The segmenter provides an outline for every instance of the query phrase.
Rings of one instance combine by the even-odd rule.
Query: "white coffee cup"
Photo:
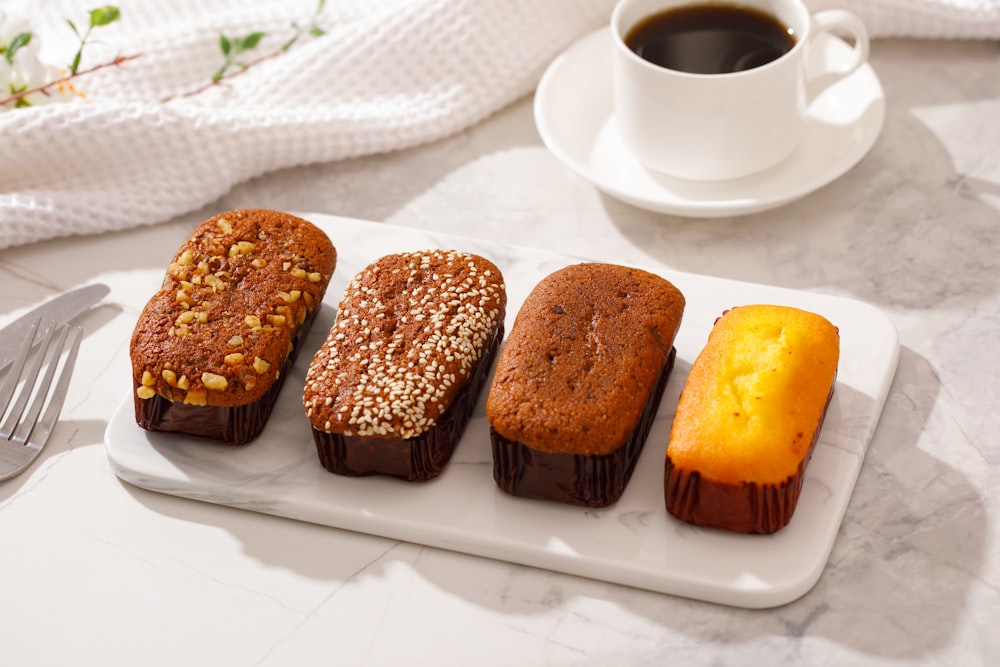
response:
[[[624,41],[631,29],[644,18],[681,6],[708,4],[708,0],[620,0],[612,14],[614,117],[623,145],[648,169],[688,180],[713,181],[734,179],[760,172],[782,161],[800,144],[805,122],[807,82],[821,75],[826,86],[851,73],[868,61],[869,39],[864,24],[856,15],[844,10],[828,10],[811,14],[800,0],[731,0],[730,4],[758,9],[774,17],[795,36],[795,44],[789,51],[769,63],[747,70],[718,74],[696,74],[670,69],[642,59]],[[819,34],[828,31],[846,35],[855,43],[848,66],[836,72],[807,72],[808,50]]]

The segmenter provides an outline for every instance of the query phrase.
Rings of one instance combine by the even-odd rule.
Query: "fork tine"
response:
[[[26,440],[27,447],[34,450],[36,454],[40,452],[46,441],[59,416],[66,397],[82,338],[82,328],[76,327],[73,332],[73,337],[55,388],[51,393],[45,412],[30,430],[30,435]],[[55,352],[47,374],[46,393],[56,366],[63,351],[68,327],[64,325],[60,339],[60,343]],[[44,395],[40,394],[36,403],[37,407],[31,421],[35,422],[43,401]]]
[[[6,418],[0,428],[0,436],[10,439],[22,417],[25,407],[30,396],[43,363],[55,328],[49,327],[45,336],[27,371],[20,378],[14,377],[13,382],[23,378],[22,390],[17,396]],[[26,358],[30,353],[30,349],[33,345],[32,339],[28,339],[28,349],[25,353]],[[22,372],[25,359],[20,359],[19,362]]]
[[[75,327],[72,340],[67,350],[66,341],[69,327],[65,325],[59,327],[49,326],[27,372],[22,375],[25,360],[34,346],[37,322],[33,328],[31,337],[27,339],[11,367],[6,383],[21,387],[14,406],[0,428],[0,481],[8,479],[22,472],[37,458],[46,442],[63,406],[78,353],[83,330]],[[39,370],[47,358],[48,362],[41,382],[37,383]],[[58,328],[58,338],[56,345],[51,345],[52,339]],[[59,367],[58,377],[53,390],[51,385]],[[33,396],[30,405],[26,401]]]
[[[53,327],[51,332],[46,336],[45,344],[40,348],[38,356],[38,364],[43,363],[46,356],[51,355],[42,380],[37,381],[37,374],[32,378],[35,388],[35,397],[23,414],[20,424],[13,434],[12,441],[19,444],[26,444],[43,406],[49,394],[49,390],[63,350],[69,327],[65,326]],[[58,333],[58,340],[52,345],[52,337]],[[24,395],[29,393],[26,389]]]
[[[36,319],[21,346],[16,353],[8,368],[4,384],[0,389],[0,418],[5,414],[12,398],[25,363],[29,355],[39,324],[40,320]],[[6,433],[6,429],[0,428],[0,433]]]

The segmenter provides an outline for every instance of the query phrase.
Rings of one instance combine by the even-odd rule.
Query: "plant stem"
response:
[[[112,60],[83,70],[70,70],[69,74],[46,84],[23,90],[16,93],[6,98],[0,99],[0,107],[17,102],[31,94],[38,93],[49,94],[50,89],[61,85],[81,76],[109,67],[122,65],[126,62],[140,57],[141,54],[127,55],[129,56],[119,55]]]
[[[235,70],[225,72],[220,76],[214,77],[203,85],[195,89],[182,93],[172,95],[161,100],[161,103],[165,103],[174,99],[192,97],[226,81],[242,74],[252,67],[260,63],[277,57],[283,54],[284,50],[279,50],[263,56],[255,60],[249,62]]]

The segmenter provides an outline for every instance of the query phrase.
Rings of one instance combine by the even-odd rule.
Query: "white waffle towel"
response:
[[[0,112],[0,248],[66,235],[108,231],[164,221],[212,202],[236,184],[277,169],[399,149],[439,139],[467,127],[530,92],[547,64],[574,40],[606,23],[614,0],[328,0],[318,23],[327,34],[301,38],[291,49],[247,68],[242,74],[192,97],[183,95],[204,85],[222,62],[219,36],[240,37],[259,30],[267,33],[256,49],[244,55],[247,62],[275,51],[313,16],[317,0],[118,0],[122,20],[96,30],[84,54],[82,70],[118,55],[142,54],[138,59],[75,80],[88,99]],[[1000,36],[1000,0],[810,0],[812,7],[846,6],[866,18],[873,36],[898,35],[987,38]],[[9,0],[0,4],[2,12],[26,19],[40,45],[43,61],[56,65],[68,64],[77,48],[65,19],[85,28],[94,0]]]
[[[1000,0],[804,0],[815,11],[831,8],[841,8],[850,10],[862,17],[871,36],[876,37],[907,37],[949,39],[1000,39]]]

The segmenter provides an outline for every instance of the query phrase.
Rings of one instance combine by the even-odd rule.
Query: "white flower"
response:
[[[8,17],[4,11],[0,8],[0,44],[6,45],[10,43],[18,34],[30,32],[30,27],[27,21],[19,17]]]
[[[37,40],[32,34],[28,23],[22,19],[8,16],[0,9],[0,100],[6,99],[23,91],[38,88],[57,80],[60,76],[59,70],[44,64],[38,56],[39,48]],[[70,99],[75,94],[71,86],[58,85],[34,92],[0,106],[0,111],[26,106],[32,106]],[[24,40],[26,35],[30,37],[25,44]]]

